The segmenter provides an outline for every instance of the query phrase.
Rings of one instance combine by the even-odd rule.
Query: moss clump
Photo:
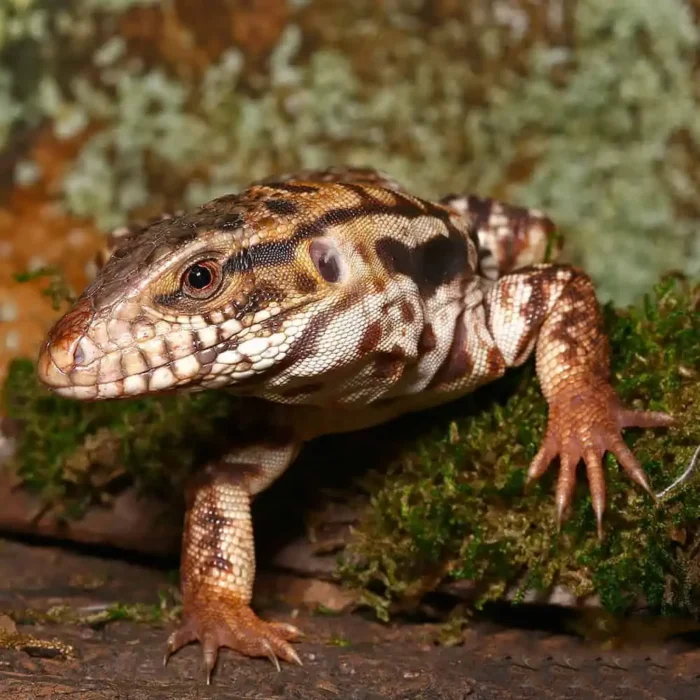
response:
[[[598,540],[586,483],[580,482],[571,515],[559,534],[555,531],[553,490],[554,470],[524,493],[525,472],[538,447],[546,426],[546,409],[531,364],[444,411],[430,430],[411,445],[371,490],[371,504],[340,569],[344,577],[384,619],[395,606],[409,606],[444,580],[475,580],[480,602],[501,597],[507,589],[516,588],[516,599],[530,589],[544,591],[559,583],[580,596],[597,594],[606,610],[621,612],[642,594],[652,609],[665,613],[699,614],[700,570],[697,561],[700,488],[691,484],[671,494],[659,508],[618,469],[613,457],[607,456],[608,502],[603,543]],[[625,403],[670,411],[679,418],[679,425],[667,431],[627,431],[627,438],[657,491],[669,484],[684,470],[700,440],[700,286],[693,289],[684,281],[668,278],[658,285],[642,306],[619,311],[606,306],[606,323],[614,351],[613,382]]]
[[[4,389],[5,414],[20,423],[22,430],[10,468],[15,470],[25,486],[53,507],[58,516],[79,517],[90,504],[104,501],[130,483],[135,483],[141,490],[166,498],[181,499],[184,480],[194,467],[221,447],[221,436],[227,434],[228,420],[238,401],[224,392],[205,392],[198,394],[117,402],[84,403],[63,399],[50,393],[38,385],[34,362],[20,358],[11,364]]]

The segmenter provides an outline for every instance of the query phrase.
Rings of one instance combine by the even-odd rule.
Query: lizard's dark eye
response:
[[[218,289],[220,285],[222,277],[220,265],[213,261],[201,261],[187,268],[183,274],[182,279],[182,290],[188,296],[199,299],[207,298],[215,293]]]
[[[330,240],[319,239],[312,242],[309,250],[311,258],[318,271],[325,281],[332,283],[340,281],[344,270],[344,266],[342,258],[334,243]]]

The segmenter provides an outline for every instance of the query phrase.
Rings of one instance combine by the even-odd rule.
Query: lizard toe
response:
[[[625,409],[621,407],[611,386],[595,392],[584,385],[579,385],[572,391],[553,396],[549,402],[549,418],[546,435],[541,447],[528,468],[527,482],[535,480],[544,474],[553,460],[558,456],[560,464],[555,499],[557,528],[561,525],[572,502],[575,488],[577,467],[582,458],[585,464],[593,508],[596,518],[598,534],[602,538],[603,528],[602,524],[606,503],[606,487],[603,463],[603,456],[606,451],[612,453],[620,466],[631,479],[653,496],[649,481],[642,467],[621,436],[621,430],[626,427],[665,427],[674,424],[674,418],[666,413]]]

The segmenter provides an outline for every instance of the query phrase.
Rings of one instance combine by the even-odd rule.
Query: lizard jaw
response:
[[[168,321],[162,318],[149,319],[142,311],[124,307],[121,314],[107,320],[95,311],[89,300],[81,299],[51,330],[39,355],[37,370],[40,381],[53,391],[63,397],[81,400],[110,399],[159,394],[175,390],[195,391],[231,385],[264,373],[287,355],[291,341],[297,331],[295,327],[279,332],[264,331],[265,318],[253,319],[250,327],[232,317],[216,325],[185,326],[182,322]]]

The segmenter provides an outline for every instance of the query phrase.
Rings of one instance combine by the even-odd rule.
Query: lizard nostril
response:
[[[83,365],[85,362],[85,354],[83,350],[79,344],[74,353],[73,357],[75,365]]]
[[[50,386],[66,386],[71,382],[67,376],[78,366],[83,365],[91,360],[91,354],[85,338],[85,333],[93,316],[92,306],[87,300],[79,301],[75,307],[56,323],[50,332],[41,354],[38,369],[40,378]]]

